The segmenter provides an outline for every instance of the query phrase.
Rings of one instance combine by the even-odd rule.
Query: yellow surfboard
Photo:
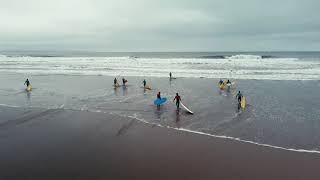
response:
[[[225,83],[221,83],[223,84],[218,84],[218,85],[221,90],[224,89],[225,85]]]
[[[242,109],[245,109],[246,105],[246,98],[243,96],[242,96],[240,104]]]
[[[222,84],[219,84],[219,87],[221,90],[224,89],[225,85],[226,87],[227,81],[228,80],[224,80]]]
[[[32,90],[32,87],[30,83],[29,85],[26,89],[28,92]]]

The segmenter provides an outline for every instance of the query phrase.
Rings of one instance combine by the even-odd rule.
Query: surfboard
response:
[[[223,84],[219,84],[219,87],[221,90],[225,88],[223,87],[226,86],[222,83]]]
[[[148,90],[152,90],[153,89],[149,86],[145,86],[144,88]]]
[[[192,111],[188,108],[181,102],[180,103],[180,104],[188,113],[193,114],[194,114],[193,111]]]
[[[114,85],[113,86],[114,90],[115,89],[121,86],[118,84]]]
[[[26,89],[26,91],[30,92],[32,89],[31,83]]]
[[[223,83],[225,86],[227,84],[227,80],[224,80]]]
[[[156,98],[158,99],[154,100],[154,104],[158,106],[166,102],[167,100],[168,99],[164,97],[160,99]]]
[[[242,109],[245,109],[246,105],[246,98],[243,96],[242,96],[240,104]]]

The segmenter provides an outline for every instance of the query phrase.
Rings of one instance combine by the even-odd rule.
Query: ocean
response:
[[[0,80],[3,84],[0,88],[0,105],[15,108],[29,108],[62,109],[112,114],[126,118],[130,118],[160,126],[225,138],[231,138],[241,141],[279,148],[294,150],[316,152],[320,152],[320,98],[319,93],[320,83],[320,52],[232,52],[198,53],[83,53],[39,52],[2,52],[0,58]],[[177,111],[172,101],[176,91],[180,94],[185,105],[195,112],[191,116],[182,109]],[[240,90],[247,99],[247,107],[244,111],[238,110],[235,95]],[[220,78],[224,79],[228,78],[236,84],[228,91],[219,89],[217,85]],[[152,105],[158,91],[164,96],[168,98],[168,102],[159,109]],[[111,86],[115,77],[119,80],[124,76],[128,81],[128,86],[115,89]],[[34,89],[30,93],[26,92],[23,83],[28,77]],[[149,91],[142,88],[142,80],[147,79],[147,84],[151,86],[153,90]],[[178,79],[169,80],[169,71]],[[9,120],[0,115],[0,123]]]
[[[173,72],[175,76],[180,77],[213,78],[255,79],[278,80],[318,80],[320,77],[320,52],[252,52],[242,53],[238,52],[200,53],[88,53],[28,52],[8,52],[4,55],[0,56],[0,72],[10,72],[34,75],[45,75],[49,74],[70,75],[92,75],[125,76],[154,77],[167,77],[169,72]]]

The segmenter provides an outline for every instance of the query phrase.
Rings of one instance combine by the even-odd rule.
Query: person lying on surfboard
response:
[[[24,84],[25,85],[28,87],[30,84],[29,80],[27,78]]]
[[[146,86],[146,80],[144,78],[143,83],[145,89]]]
[[[181,98],[177,92],[176,95],[173,101],[173,103],[176,99],[176,103],[177,109],[179,109],[179,105],[180,105]]]

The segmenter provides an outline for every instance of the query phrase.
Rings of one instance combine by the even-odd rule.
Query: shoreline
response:
[[[50,108],[44,109],[46,108],[31,107],[25,108],[27,107],[13,106],[15,105],[0,104],[0,110],[1,108],[20,109],[28,109],[30,110],[35,109],[50,110],[54,110],[71,111],[77,113],[87,113],[93,113],[110,115],[111,114],[117,116],[119,116],[119,118],[128,118],[144,124],[148,126],[149,125],[153,127],[157,127],[167,129],[171,129],[177,131],[185,132],[197,135],[215,138],[222,139],[230,140],[231,141],[249,144],[254,145],[261,147],[271,148],[285,151],[292,152],[305,153],[320,154],[320,150],[315,150],[299,149],[289,148],[268,144],[260,143],[248,140],[246,140],[236,137],[221,135],[217,135],[188,129],[184,128],[180,128],[169,126],[167,126],[160,124],[146,121],[146,120],[131,116],[121,116],[118,114],[114,114],[110,111],[111,112],[103,112],[100,110],[92,111],[94,110],[89,110],[73,109],[61,107],[62,108]],[[0,125],[1,127],[1,122]]]
[[[143,121],[159,124],[170,127],[186,129],[205,134],[223,137],[233,137],[237,140],[245,141],[299,151],[303,149],[309,151],[319,150],[319,123],[314,121],[320,111],[316,108],[319,103],[320,98],[317,98],[319,83],[312,81],[308,82],[290,81],[260,81],[238,80],[231,92],[221,91],[216,87],[215,80],[182,78],[170,81],[166,78],[146,78],[147,84],[151,86],[153,90],[145,92],[142,87],[142,78],[136,77],[128,77],[129,83],[127,88],[120,88],[116,90],[110,85],[113,81],[113,77],[68,76],[36,76],[31,78],[34,90],[26,94],[24,86],[18,82],[22,78],[18,75],[1,77],[4,86],[0,90],[1,103],[13,106],[56,109],[57,108],[80,110],[89,110],[95,112],[112,112],[138,118]],[[182,111],[178,114],[174,103],[168,102],[160,111],[154,108],[153,101],[158,90],[162,95],[170,99],[174,99],[174,95],[177,91],[182,97],[184,104],[196,114],[191,116]],[[234,98],[236,90],[241,90],[247,98],[248,106],[244,113],[237,111]]]
[[[160,127],[150,124],[146,124],[140,121],[108,114],[65,110],[54,110],[9,108],[8,118],[14,118],[12,122],[2,125],[1,129],[0,168],[4,170],[0,175],[4,179],[21,179],[21,177],[33,179],[144,179],[277,179],[318,179],[320,175],[317,166],[320,162],[320,155],[312,153],[302,153],[261,146],[227,139],[205,136],[198,134],[167,128]]]

